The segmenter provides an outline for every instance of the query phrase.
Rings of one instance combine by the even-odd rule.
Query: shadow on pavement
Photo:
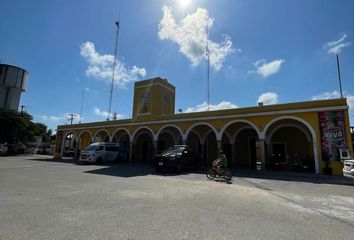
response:
[[[291,172],[269,171],[263,172],[259,172],[255,170],[233,170],[233,177],[248,178],[258,179],[275,180],[279,181],[300,182],[305,182],[317,184],[322,184],[345,185],[349,185],[354,186],[354,180],[346,178],[342,176],[319,175],[312,173]]]
[[[340,176],[318,175],[311,173],[291,172],[269,171],[263,171],[236,169],[232,169],[234,182],[239,178],[245,178],[260,179],[295,182],[305,182],[317,184],[322,184],[345,185],[354,186],[354,180]],[[86,171],[85,173],[106,175],[120,177],[131,177],[149,175],[156,175],[168,177],[172,176],[194,174],[199,174],[203,177],[205,177],[205,170],[200,170],[184,171],[181,173],[175,173],[172,171],[165,171],[158,174],[151,165],[138,163],[105,163],[103,164],[91,164],[87,166],[101,166],[102,168]],[[54,158],[50,156],[44,156],[42,155],[37,157],[33,154],[33,158],[27,159],[34,161],[51,162],[73,164],[79,164],[77,160],[69,157],[61,158]],[[216,179],[217,182],[228,182],[223,179]]]

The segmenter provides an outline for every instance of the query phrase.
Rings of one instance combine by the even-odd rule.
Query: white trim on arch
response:
[[[141,130],[144,129],[148,131],[146,132],[150,132],[153,142],[155,139],[155,135],[153,131],[150,127],[144,126],[140,126],[142,127],[137,128],[133,133],[131,136],[130,142],[134,142],[136,134]]]
[[[101,131],[106,132],[106,133],[110,142],[111,138],[111,136],[109,132],[105,129],[101,129],[97,131],[96,131],[92,140],[94,141],[92,142],[94,142],[99,132],[100,134]]]
[[[239,135],[237,134],[241,134],[239,133],[243,131],[243,130],[252,129],[256,131],[252,126],[244,126],[236,130],[233,136],[232,137],[232,144],[235,144],[237,136]]]
[[[320,173],[319,164],[318,149],[317,144],[317,136],[315,131],[310,124],[306,121],[298,117],[292,116],[283,116],[270,120],[272,121],[268,122],[263,131],[263,132],[260,133],[263,138],[261,139],[265,139],[265,136],[270,126],[277,122],[281,120],[293,120],[298,121],[306,126],[310,132],[312,137],[313,149],[315,165],[315,170],[316,174],[319,174]]]
[[[93,136],[91,132],[92,131],[86,130],[83,131],[81,131],[78,136],[78,141],[80,141],[82,135],[87,132],[88,134],[89,132],[90,138],[90,143],[93,138]]]
[[[156,140],[154,141],[157,141],[159,136],[163,130],[167,129],[165,128],[171,127],[177,130],[178,130],[178,131],[180,134],[181,138],[183,138],[183,131],[177,126],[173,124],[170,124],[166,125],[159,129],[155,137],[156,137]],[[176,140],[177,139],[176,136],[175,137],[172,133],[174,139]]]
[[[273,136],[279,129],[288,127],[291,128],[295,128],[302,132],[305,136],[307,138],[308,142],[311,142],[311,136],[310,136],[308,131],[300,126],[299,126],[295,124],[282,124],[275,127],[270,132],[266,137],[266,143],[269,143],[271,140]]]
[[[218,133],[214,126],[213,126],[210,124],[206,122],[199,122],[194,124],[190,127],[189,127],[185,134],[183,135],[182,140],[185,141],[187,140],[189,134],[192,130],[194,128],[197,126],[205,125],[209,127],[213,130],[216,137],[218,137]]]
[[[61,144],[60,157],[64,157],[63,156],[65,145],[66,137],[71,134],[73,134],[73,138],[72,140],[76,141],[76,146],[77,144],[77,136],[75,132],[73,131],[68,131],[67,133],[63,134],[63,136]]]
[[[111,141],[112,143],[115,136],[119,131],[123,131],[129,136],[129,140],[131,139],[131,135],[129,131],[125,128],[119,128],[115,130],[112,134],[110,139],[110,143]]]
[[[250,121],[241,119],[236,119],[238,120],[234,120],[229,122],[225,125],[224,125],[219,134],[221,135],[216,137],[219,139],[223,137],[222,136],[224,132],[227,128],[233,124],[238,123],[245,123],[251,126],[256,132],[258,136],[259,139],[260,137],[260,132],[256,125]]]

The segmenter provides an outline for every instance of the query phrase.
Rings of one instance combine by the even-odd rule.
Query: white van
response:
[[[108,162],[112,162],[123,159],[121,159],[123,155],[121,144],[117,143],[115,143],[97,142],[99,143],[94,143],[88,146],[84,149],[82,150],[79,158],[79,162],[97,163]]]

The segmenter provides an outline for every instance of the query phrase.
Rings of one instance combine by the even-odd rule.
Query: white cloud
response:
[[[330,99],[336,98],[340,98],[340,93],[336,90],[335,90],[331,92],[325,92],[318,95],[312,96],[311,99],[313,100]],[[344,93],[344,97],[347,98],[347,103],[349,107],[350,116],[354,118],[354,95],[352,95]]]
[[[103,111],[96,107],[94,107],[93,110],[94,114],[99,116],[108,117],[109,113],[107,111]]]
[[[347,34],[345,32],[340,38],[340,39],[328,42],[323,46],[327,51],[328,53],[337,54],[341,53],[342,50],[346,47],[350,46],[351,44],[351,42],[345,42],[343,41],[347,38]]]
[[[260,59],[262,60],[258,60],[253,64],[256,68],[256,71],[252,70],[248,72],[251,73],[256,73],[260,75],[264,78],[265,78],[280,71],[278,70],[280,70],[282,63],[286,60],[282,59],[278,59],[271,62],[268,62],[264,59]]]
[[[261,94],[258,99],[257,101],[258,103],[261,102],[264,104],[262,105],[268,105],[277,104],[278,102],[278,97],[277,93],[273,92],[268,92]]]
[[[101,55],[97,52],[93,43],[91,42],[84,42],[80,47],[80,54],[88,61],[89,65],[86,70],[86,76],[93,77],[106,80],[111,82],[112,77],[114,57],[113,55]],[[118,86],[123,87],[129,83],[136,80],[140,77],[146,77],[146,72],[145,68],[140,68],[134,65],[129,69],[126,68],[124,63],[117,58],[117,62],[115,72],[115,82]]]
[[[238,106],[226,101],[223,101],[216,105],[209,105],[210,112],[211,111],[216,110],[229,109],[234,108],[238,108]],[[193,108],[194,107],[191,107],[187,108],[185,112],[187,113],[194,112],[201,112],[208,111],[208,104],[205,102],[201,104]]]
[[[187,16],[177,24],[172,13],[172,9],[167,6],[163,6],[163,16],[160,21],[158,34],[161,40],[170,40],[178,44],[180,52],[184,54],[192,63],[193,67],[199,64],[204,60],[207,59],[206,55],[207,23],[210,30],[213,25],[214,19],[209,17],[209,13],[206,9],[198,8],[195,13]],[[210,40],[208,41],[210,61],[210,65],[217,71],[221,69],[223,63],[226,57],[236,50],[232,48],[232,42],[230,36],[224,35],[224,39],[221,43],[217,43]],[[239,48],[237,51],[241,51]]]
[[[107,118],[109,115],[110,114],[106,111],[100,110],[99,108],[95,107],[93,109],[93,113],[96,115]],[[122,119],[126,118],[126,116],[122,114],[117,114],[116,117],[118,119]]]
[[[330,99],[336,98],[340,98],[340,93],[336,90],[335,90],[331,92],[324,92],[318,95],[312,96],[311,99],[313,100]]]

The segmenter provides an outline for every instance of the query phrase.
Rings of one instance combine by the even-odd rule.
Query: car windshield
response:
[[[96,146],[90,146],[92,145],[88,146],[83,150],[86,151],[93,151],[98,147]]]
[[[172,155],[181,155],[183,150],[183,148],[171,148],[162,153],[163,156]]]

